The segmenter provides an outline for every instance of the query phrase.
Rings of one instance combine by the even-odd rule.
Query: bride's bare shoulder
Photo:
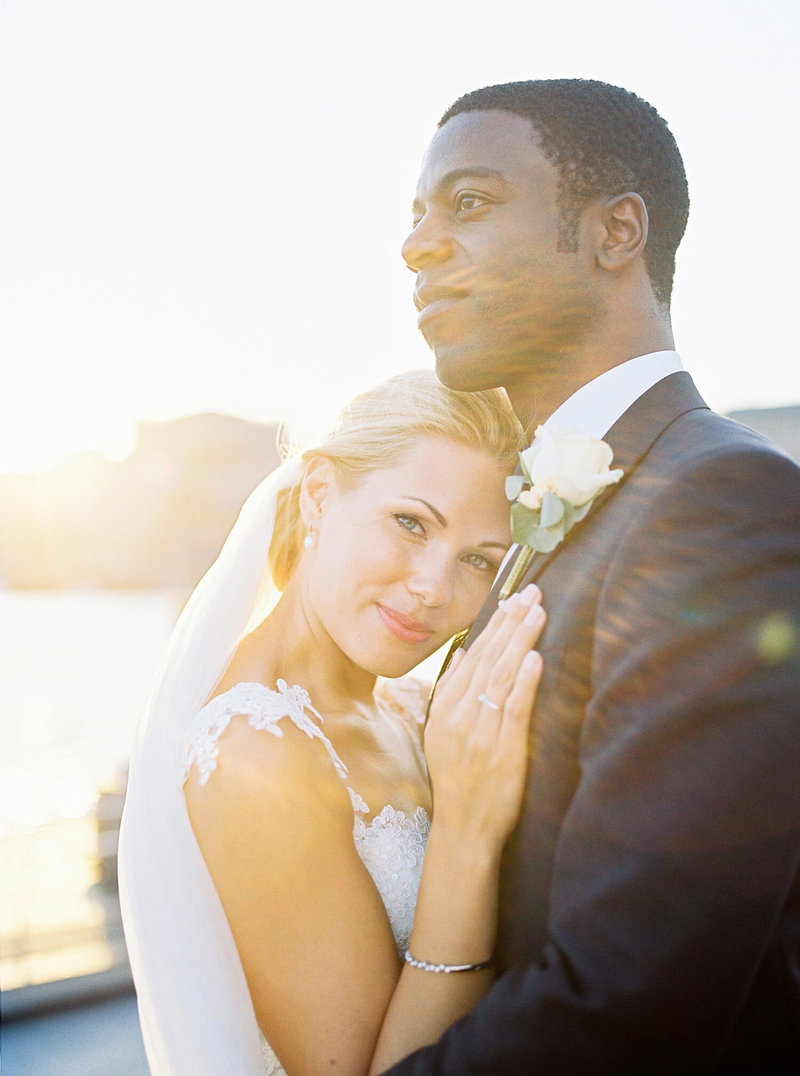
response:
[[[189,767],[184,789],[187,805],[194,824],[201,819],[216,817],[234,826],[246,818],[251,825],[255,816],[268,821],[289,812],[298,817],[308,812],[315,814],[322,809],[352,827],[352,809],[347,791],[322,738],[312,734],[314,718],[308,715],[304,724],[294,721],[289,713],[278,715],[281,708],[277,693],[269,693],[265,700],[267,709],[254,719],[252,713],[236,713],[225,720],[225,727],[212,744],[200,744]],[[230,698],[230,706],[236,710],[235,689],[215,699],[219,711]],[[269,712],[270,695],[276,697],[274,714]]]

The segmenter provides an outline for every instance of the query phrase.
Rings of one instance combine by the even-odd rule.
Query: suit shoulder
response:
[[[752,488],[762,485],[765,495],[784,489],[788,495],[800,495],[800,465],[781,448],[762,434],[732,419],[707,409],[697,409],[680,416],[660,438],[645,464],[646,468],[675,473],[684,485],[697,481],[721,482],[734,492],[733,486]]]
[[[680,558],[696,547],[698,557],[726,551],[733,559],[753,557],[758,552],[772,556],[800,556],[800,466],[764,436],[734,421],[705,409],[684,414],[667,429],[625,482],[614,512],[621,552],[630,553],[630,544],[681,548]]]

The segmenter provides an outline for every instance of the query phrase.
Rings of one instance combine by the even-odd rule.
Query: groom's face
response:
[[[424,159],[414,203],[414,226],[404,245],[403,256],[417,276],[414,296],[420,330],[434,351],[439,379],[452,388],[472,391],[500,384],[509,387],[538,373],[556,374],[586,333],[598,309],[589,245],[580,231],[577,251],[563,251],[557,172],[539,147],[533,126],[527,119],[499,109],[457,114],[437,131]]]

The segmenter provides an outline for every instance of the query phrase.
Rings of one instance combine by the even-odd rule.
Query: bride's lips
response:
[[[418,622],[394,609],[376,603],[378,613],[382,621],[389,631],[398,638],[406,642],[415,643],[427,642],[433,636],[433,631],[429,629],[423,624]]]
[[[465,297],[467,293],[464,289],[451,286],[433,285],[423,285],[416,288],[413,296],[414,304],[419,312],[418,317],[418,325],[448,308]]]

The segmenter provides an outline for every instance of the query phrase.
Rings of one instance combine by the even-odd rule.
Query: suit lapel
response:
[[[688,411],[707,407],[688,373],[681,371],[669,375],[658,382],[634,403],[619,419],[604,438],[610,445],[614,454],[612,466],[623,468],[623,478],[617,483],[607,487],[596,498],[586,519],[577,525],[551,553],[535,553],[516,590],[520,590],[537,579],[551,562],[569,543],[578,540],[586,527],[605,502],[618,493],[633,472],[667,428],[679,417]],[[514,561],[512,555],[494,583],[491,591],[463,644],[467,648],[487,623],[497,606],[498,595]]]

